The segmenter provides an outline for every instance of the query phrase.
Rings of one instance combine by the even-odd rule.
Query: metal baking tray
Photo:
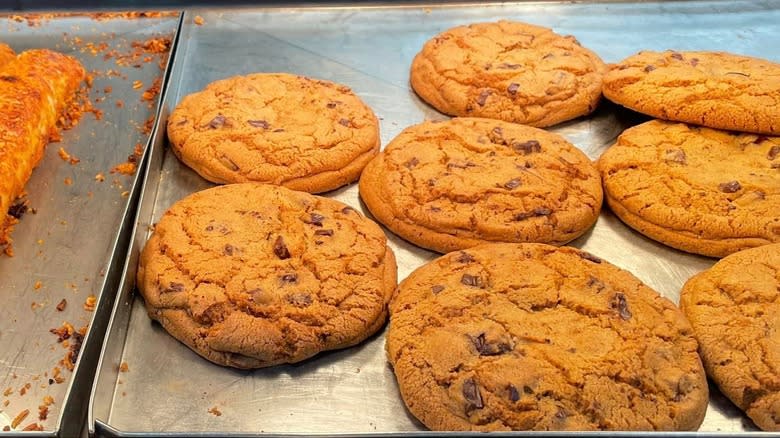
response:
[[[0,403],[0,430],[9,425],[26,409],[30,414],[15,428],[2,436],[77,436],[85,423],[88,397],[125,256],[140,187],[140,172],[130,175],[110,172],[113,167],[128,160],[136,145],[147,146],[161,97],[150,93],[144,101],[141,96],[158,80],[164,79],[170,53],[150,53],[132,44],[159,37],[175,38],[180,19],[180,12],[136,14],[41,14],[0,16],[0,40],[10,45],[18,52],[33,48],[54,49],[78,58],[93,78],[89,98],[102,116],[85,112],[76,128],[62,132],[62,141],[48,144],[44,157],[26,186],[30,207],[36,211],[24,215],[12,234],[15,257],[0,256]],[[61,363],[69,349],[49,330],[60,326],[66,321],[76,329],[88,326],[79,355],[72,372]],[[40,419],[39,407],[47,395],[53,398],[45,420]],[[97,299],[94,311],[85,310],[85,302],[91,294]],[[59,154],[60,147],[74,158],[73,162],[62,159]],[[36,432],[21,432],[34,423],[40,426]],[[68,302],[61,312],[56,306],[64,299]],[[73,345],[78,341],[73,337],[65,341]],[[102,182],[95,179],[99,173],[106,178]]]
[[[445,118],[416,97],[408,84],[409,63],[425,41],[440,31],[459,24],[507,18],[550,26],[560,33],[572,34],[611,63],[643,49],[693,49],[726,50],[780,60],[780,45],[773,44],[780,36],[780,4],[762,1],[625,2],[543,2],[496,4],[391,5],[210,10],[186,11],[148,167],[133,239],[93,391],[88,422],[91,433],[100,436],[230,436],[277,435],[404,434],[449,435],[429,432],[405,410],[384,351],[384,335],[380,333],[355,348],[321,354],[300,364],[252,371],[240,371],[211,364],[168,335],[158,324],[151,322],[133,289],[137,258],[151,227],[171,204],[192,192],[212,186],[177,160],[167,147],[164,126],[169,113],[182,98],[217,79],[254,72],[290,72],[336,81],[350,86],[379,116],[383,146],[407,126],[429,119]],[[633,273],[675,303],[682,285],[690,276],[712,265],[714,260],[680,252],[643,238],[604,210],[593,230],[571,244],[592,252]],[[644,119],[604,101],[594,115],[553,128],[594,158],[598,157],[624,129]],[[765,436],[713,387],[711,401],[701,431],[708,434],[744,432]],[[438,256],[405,242],[388,232],[389,242],[398,257],[400,281],[416,268]],[[354,185],[326,194],[365,212]]]

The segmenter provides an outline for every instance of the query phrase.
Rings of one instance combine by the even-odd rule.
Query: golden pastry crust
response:
[[[607,67],[595,53],[582,47],[574,37],[558,35],[548,28],[511,21],[500,21],[455,27],[436,36],[427,42],[413,60],[410,77],[412,87],[420,97],[440,111],[454,116],[483,117],[497,119],[539,127],[549,126],[590,113],[596,108],[601,95],[602,77]]]
[[[780,244],[772,244],[735,253],[721,260],[710,269],[691,278],[683,287],[680,298],[680,305],[691,324],[700,346],[700,352],[707,373],[717,384],[723,393],[741,409],[762,429],[768,431],[780,431],[780,322]]]
[[[332,190],[358,179],[363,167],[379,151],[379,129],[377,117],[348,87],[327,81],[286,74],[258,74],[238,76],[213,82],[203,90],[183,98],[169,118],[167,132],[174,153],[186,164],[205,178],[216,183],[258,182],[282,185],[291,189],[317,193]]]
[[[780,64],[761,59],[721,52],[667,51],[663,52],[643,51],[611,66],[604,78],[604,96],[614,102],[640,112],[657,118],[694,124],[720,129],[769,134],[780,134]]]
[[[173,205],[160,220],[141,255],[137,276],[137,283],[151,318],[159,321],[170,334],[213,363],[240,368],[256,368],[301,361],[322,351],[347,347],[359,343],[383,326],[386,316],[386,305],[396,285],[396,263],[384,235],[377,225],[347,206],[336,201],[269,185],[245,183],[220,186],[193,194]]]
[[[780,138],[748,134],[740,134],[656,120],[626,130],[598,161],[607,202],[621,220],[644,235],[678,249],[707,256],[722,257],[743,249],[780,241]]]
[[[563,244],[581,235],[596,222],[602,203],[602,192],[599,174],[587,156],[560,136],[540,129],[489,119],[458,118],[443,122],[427,122],[405,129],[365,169],[360,181],[360,196],[377,219],[405,239],[419,246],[441,252],[447,252],[493,241],[504,242],[535,242]]]
[[[582,250],[538,244],[486,244],[443,256],[416,270],[400,284],[390,307],[390,322],[386,348],[404,400],[411,413],[433,430],[505,431],[510,430],[697,430],[704,417],[708,401],[708,387],[691,328],[678,308],[630,274]]]

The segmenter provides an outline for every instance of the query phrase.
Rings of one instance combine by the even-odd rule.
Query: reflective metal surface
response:
[[[217,79],[254,72],[293,72],[347,84],[375,110],[380,119],[383,145],[407,126],[428,119],[445,118],[418,99],[408,86],[408,70],[412,58],[430,36],[458,24],[507,18],[550,26],[560,33],[572,34],[611,63],[642,49],[695,49],[726,50],[780,60],[780,46],[774,43],[780,36],[780,4],[760,1],[701,1],[693,2],[589,3],[528,3],[471,6],[379,7],[197,11],[186,14],[160,122],[182,97]],[[135,264],[150,227],[174,201],[210,185],[178,161],[167,149],[162,128],[156,137],[127,268],[93,395],[90,424],[98,435],[156,436],[163,432],[215,436],[258,434],[416,433],[426,429],[405,410],[384,352],[384,336],[380,333],[357,347],[323,354],[299,364],[247,372],[224,368],[207,362],[168,335],[147,317],[141,301],[133,298]],[[572,244],[592,252],[630,271],[675,303],[684,280],[713,264],[712,259],[686,254],[648,240],[629,229],[605,210],[593,229]],[[596,159],[624,128],[643,120],[636,115],[604,102],[594,115],[554,128]],[[756,431],[752,424],[715,390],[701,432]],[[399,280],[436,255],[387,234],[399,261]],[[356,185],[327,194],[365,212],[359,201]],[[192,23],[197,15],[205,20],[201,26]],[[121,363],[127,363],[127,372],[118,372]]]
[[[85,420],[89,390],[112,307],[119,269],[112,269],[115,260],[124,261],[130,228],[121,225],[132,222],[135,206],[133,192],[140,192],[140,184],[135,185],[136,175],[110,174],[112,167],[126,161],[137,143],[146,145],[151,134],[142,132],[143,123],[157,112],[158,100],[142,101],[141,95],[163,72],[158,64],[163,59],[161,54],[146,54],[125,66],[117,66],[117,57],[103,58],[109,52],[128,56],[133,50],[132,43],[163,35],[172,36],[178,27],[178,17],[94,19],[87,16],[40,17],[30,21],[2,16],[0,20],[0,40],[10,45],[18,52],[32,48],[49,48],[76,56],[94,78],[89,97],[96,108],[102,111],[102,119],[86,112],[76,128],[63,132],[62,141],[48,144],[44,157],[26,187],[30,204],[37,212],[25,214],[13,233],[15,257],[0,256],[0,430],[26,409],[30,413],[10,435],[36,422],[44,429],[38,435],[77,436]],[[60,362],[68,351],[49,330],[60,326],[66,321],[76,329],[89,325],[75,369],[71,372]],[[47,395],[53,398],[45,420],[41,419],[39,409]],[[80,162],[72,164],[57,156],[60,146]],[[88,311],[84,306],[89,295],[97,297],[96,310]],[[68,303],[61,312],[56,306],[64,299]],[[102,182],[95,180],[99,172],[106,177]],[[135,80],[143,83],[141,88],[132,88]],[[108,286],[108,294],[101,293]],[[37,432],[24,432],[28,436]]]

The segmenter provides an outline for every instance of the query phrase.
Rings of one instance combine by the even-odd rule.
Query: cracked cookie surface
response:
[[[691,278],[682,289],[680,300],[681,307],[691,324],[699,342],[702,359],[708,374],[718,385],[720,389],[762,429],[768,431],[780,431],[780,244],[772,244],[739,252],[722,259],[710,269]]]
[[[170,116],[167,127],[172,150],[182,161],[206,179],[218,183],[259,182],[281,185],[292,189],[316,193],[332,190],[358,179],[363,167],[379,150],[379,129],[377,117],[348,87],[327,81],[281,73],[273,74],[258,73],[215,81],[199,92],[184,97]]]
[[[606,199],[610,207],[624,222],[644,235],[677,249],[714,257],[721,257],[740,250],[780,241],[780,138],[749,134],[741,134],[655,120],[627,129],[600,158],[597,164],[601,173]]]
[[[421,98],[443,113],[455,116],[486,117],[540,127],[549,126],[590,113],[595,109],[601,96],[602,76],[607,67],[594,52],[582,47],[574,37],[558,35],[548,28],[511,21],[487,22],[451,28],[426,42],[414,59],[411,67],[410,80],[412,87]]]
[[[581,235],[595,223],[603,202],[600,178],[596,169],[585,154],[560,136],[543,130],[497,120],[472,118],[458,118],[442,122],[427,122],[407,128],[386,146],[385,150],[367,165],[360,180],[360,196],[377,219],[403,238],[417,245],[440,252],[447,252],[493,241],[563,244]]]
[[[486,431],[515,430],[695,430],[702,422],[708,401],[708,387],[690,326],[677,307],[628,273],[588,253],[569,247],[560,248],[539,244],[488,244],[445,255],[416,270],[401,283],[390,305],[390,320],[386,348],[406,406],[430,429]]]
[[[346,347],[359,343],[380,328],[386,319],[386,305],[396,285],[396,262],[380,228],[351,208],[337,201],[269,185],[246,183],[221,186],[195,193],[174,204],[161,218],[141,255],[137,276],[137,284],[151,318],[158,321],[173,336],[204,357],[216,363],[241,368],[254,368],[301,361],[322,351]]]
[[[643,51],[611,66],[604,77],[604,95],[612,101],[636,111],[662,119],[684,122],[721,129],[770,134],[780,134],[780,64],[761,59],[721,52],[685,52],[667,51],[663,52]]]

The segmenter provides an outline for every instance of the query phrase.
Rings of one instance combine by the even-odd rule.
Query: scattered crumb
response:
[[[80,159],[70,154],[62,147],[61,146],[58,150],[58,154],[62,160],[68,162],[72,165],[78,164],[80,161]]]
[[[103,91],[107,94],[112,92],[112,87],[110,86],[106,86]]]
[[[37,423],[32,423],[21,430],[23,431],[42,431],[44,430],[43,426]]]
[[[38,407],[39,413],[38,417],[40,421],[43,421],[47,419],[49,407],[45,405],[41,405]]]
[[[139,80],[135,80],[132,84],[132,88],[135,89],[139,89],[143,87],[143,82]]]
[[[56,309],[56,310],[61,311],[59,312],[64,311],[67,305],[67,300],[64,298],[57,304]]]
[[[44,244],[44,240],[42,239],[38,239],[37,242],[38,245],[42,245]]]
[[[7,387],[3,393],[3,396],[8,396],[13,393],[13,388],[9,387],[8,388]]]
[[[73,184],[73,182],[72,178],[68,177],[67,176],[64,180],[64,184],[69,186]]]
[[[11,428],[16,429],[19,425],[29,414],[29,409],[26,409],[22,411],[12,420],[10,427],[11,425]]]
[[[132,162],[123,162],[113,167],[110,171],[111,174],[118,173],[126,175],[133,175],[136,170],[136,163]]]
[[[96,299],[95,295],[91,294],[86,298],[84,305],[83,306],[84,310],[90,311],[94,311],[96,304]]]
[[[97,174],[96,173],[95,180],[99,182],[103,182],[105,179],[105,177],[103,173],[102,172]]]
[[[151,101],[159,94],[161,87],[161,83],[162,79],[158,76],[154,81],[151,87],[146,90],[142,95],[141,99],[145,101]]]
[[[129,191],[124,191],[119,195],[124,198],[125,198],[129,196]]]
[[[116,103],[116,107],[118,108],[122,108],[124,107],[124,103],[123,100],[117,100]]]
[[[222,415],[222,412],[215,406],[213,406],[207,411],[213,415],[218,417]]]
[[[22,396],[26,395],[27,391],[31,388],[31,384],[30,383],[26,383],[25,385],[20,388],[19,392],[20,396]]]
[[[42,282],[39,280],[34,283],[34,289],[37,290],[41,288],[42,286]]]
[[[61,375],[61,370],[60,368],[55,366],[53,370],[52,378],[56,383],[60,384],[64,382],[65,380]]]
[[[3,401],[2,406],[5,407],[6,407],[10,404],[10,400],[7,399]]]
[[[54,404],[54,399],[52,396],[48,395],[47,395],[43,397],[43,405],[48,406]]]
[[[196,15],[193,20],[194,23],[199,26],[204,24],[205,22],[205,21],[202,16]]]
[[[119,369],[119,371],[123,373],[125,373],[129,371],[129,367],[126,361],[124,361],[120,364]]]

